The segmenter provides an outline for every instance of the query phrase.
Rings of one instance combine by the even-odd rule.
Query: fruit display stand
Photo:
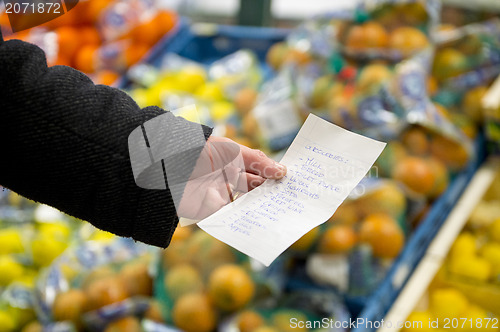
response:
[[[453,244],[483,197],[494,181],[498,182],[500,174],[500,160],[496,158],[489,158],[476,173],[458,201],[447,217],[443,225],[424,253],[423,257],[411,275],[408,281],[386,314],[379,310],[382,315],[368,314],[364,315],[365,322],[379,322],[383,319],[386,323],[390,321],[393,326],[380,327],[377,331],[397,331],[395,322],[403,322],[411,320],[410,314],[416,309],[431,283],[442,267]],[[490,298],[486,307],[498,315],[499,291],[497,286],[486,286],[482,284],[463,284],[450,281],[446,286],[450,287],[459,286],[460,290],[469,295],[476,293],[475,297]],[[363,331],[376,329],[357,329]],[[421,330],[425,330],[426,322]],[[496,214],[497,220],[500,215]],[[468,268],[473,270],[472,265]],[[398,278],[393,279],[397,282]]]

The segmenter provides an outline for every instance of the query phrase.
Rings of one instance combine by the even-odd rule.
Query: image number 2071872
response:
[[[65,14],[67,12],[72,9],[78,4],[79,0],[4,0],[4,9],[7,15],[13,32],[17,32],[31,28],[45,23]]]

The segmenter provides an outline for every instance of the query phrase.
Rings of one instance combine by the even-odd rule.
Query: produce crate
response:
[[[390,308],[382,315],[374,310],[367,311],[365,317],[379,320],[383,318],[385,321],[398,322],[405,321],[431,283],[446,258],[447,254],[455,240],[466,223],[473,210],[480,201],[497,174],[500,167],[500,159],[491,158],[478,170],[465,190],[459,201],[450,213],[437,235],[424,253],[424,256],[409,279],[406,285],[401,291]],[[486,292],[491,296],[498,296],[498,290],[478,287],[471,287],[475,292],[480,291]],[[381,332],[388,330],[382,328],[377,330]]]
[[[289,29],[233,26],[201,23],[194,24],[190,24],[189,20],[181,17],[179,26],[174,33],[160,41],[148,54],[141,62],[147,64],[157,67],[161,65],[163,56],[167,53],[174,53],[197,62],[207,65],[223,57],[242,49],[249,49],[255,52],[257,56],[262,63],[265,75],[270,73],[271,69],[265,64],[265,57],[268,50],[274,43],[284,40],[289,32]],[[119,88],[128,88],[131,82],[125,77],[120,80],[117,84]]]
[[[475,142],[476,156],[463,171],[456,175],[446,191],[433,205],[431,209],[419,226],[412,234],[402,252],[391,268],[387,276],[372,296],[366,299],[365,306],[357,317],[367,322],[379,322],[383,319],[403,288],[406,284],[425,255],[429,247],[442,227],[451,211],[460,204],[459,199],[486,156],[484,135],[481,135]],[[352,330],[354,331],[374,331],[376,328],[367,328],[364,325]]]

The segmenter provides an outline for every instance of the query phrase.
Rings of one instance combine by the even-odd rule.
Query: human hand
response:
[[[261,151],[249,148],[224,137],[215,137],[211,136],[207,141],[199,157],[195,167],[185,187],[182,198],[177,208],[177,214],[181,217],[197,220],[201,220],[217,211],[225,205],[234,200],[236,195],[243,194],[255,188],[268,179],[280,179],[286,175],[286,167],[272,160]]]

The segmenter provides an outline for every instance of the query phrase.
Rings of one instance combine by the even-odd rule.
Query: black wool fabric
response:
[[[0,33],[0,184],[28,198],[54,207],[70,215],[87,221],[99,228],[115,234],[160,247],[167,247],[178,221],[173,201],[169,190],[159,190],[143,189],[137,186],[133,177],[128,148],[128,136],[136,127],[166,111],[156,107],[140,108],[128,95],[117,89],[102,85],[95,85],[85,74],[66,66],[47,67],[45,53],[37,46],[17,40],[3,41]],[[211,128],[203,127],[205,139],[211,134]],[[193,165],[185,165],[192,169]]]

